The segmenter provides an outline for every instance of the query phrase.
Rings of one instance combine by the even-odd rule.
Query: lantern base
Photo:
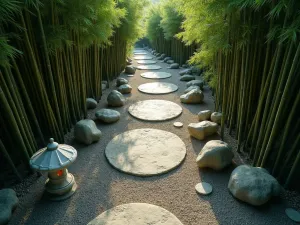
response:
[[[48,193],[47,192],[49,200],[54,201],[61,201],[65,200],[69,198],[75,193],[77,189],[77,185],[76,182],[75,182],[71,190],[67,193],[63,195],[55,195]]]

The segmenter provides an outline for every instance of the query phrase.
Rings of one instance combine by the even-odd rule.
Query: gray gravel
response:
[[[127,99],[125,106],[115,109],[121,113],[121,120],[114,124],[107,124],[96,122],[103,135],[99,142],[88,146],[81,145],[73,141],[73,132],[66,135],[66,143],[74,146],[78,151],[78,158],[68,169],[74,175],[78,186],[77,192],[69,199],[62,202],[49,202],[43,199],[44,184],[46,176],[39,177],[30,187],[26,186],[28,193],[20,199],[20,204],[14,213],[13,217],[9,224],[51,225],[55,224],[66,225],[77,225],[86,224],[104,211],[121,204],[139,202],[153,204],[164,208],[171,212],[185,225],[204,225],[208,224],[241,225],[251,224],[256,225],[283,225],[296,224],[287,218],[284,211],[286,207],[298,207],[299,195],[291,192],[285,192],[282,199],[275,199],[265,206],[256,208],[241,202],[232,197],[227,188],[229,178],[234,166],[218,172],[207,169],[198,169],[195,159],[201,149],[208,140],[219,139],[219,135],[211,136],[205,141],[199,141],[189,136],[187,129],[189,123],[198,121],[197,114],[200,110],[214,109],[214,105],[210,90],[205,86],[204,91],[204,104],[190,105],[181,104],[179,97],[186,88],[186,83],[179,81],[179,70],[166,69],[168,65],[164,63],[157,63],[162,67],[161,71],[172,73],[172,77],[162,80],[179,85],[179,91],[170,94],[156,96],[140,93],[136,88],[141,84],[149,81],[139,76],[143,71],[137,71],[133,77],[128,77],[124,74],[120,75],[128,80],[133,89],[131,94],[125,95]],[[113,137],[123,132],[139,128],[154,128],[172,132],[180,137],[187,146],[187,157],[181,166],[166,174],[147,178],[136,177],[119,172],[109,165],[104,155],[105,147]],[[183,114],[176,118],[165,122],[146,122],[135,119],[128,114],[128,107],[135,102],[147,99],[162,99],[175,102],[183,107]],[[210,196],[201,196],[196,193],[195,185],[202,181],[210,183],[214,190]],[[94,115],[97,110],[107,107],[106,102],[107,94],[112,90],[106,90],[97,108],[89,111],[88,118],[95,119]],[[173,126],[174,121],[184,122],[183,128],[179,129]],[[236,154],[235,159],[236,164],[241,164],[242,158]],[[226,140],[234,145],[235,141],[226,134]],[[291,197],[295,197],[297,202],[284,200]],[[136,60],[132,65],[137,66]]]

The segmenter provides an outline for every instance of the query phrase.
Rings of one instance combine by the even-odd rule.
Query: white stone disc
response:
[[[144,93],[151,94],[165,94],[174,92],[178,90],[178,86],[174,84],[170,83],[160,82],[153,82],[151,83],[147,83],[143,84],[138,87],[138,90]]]
[[[148,65],[151,64],[156,64],[156,61],[152,60],[138,60],[137,63],[140,64]]]
[[[299,212],[292,208],[287,208],[285,211],[286,215],[292,220],[299,223],[300,221],[300,212]]]
[[[172,76],[170,73],[162,72],[144,72],[146,73],[142,73],[141,76],[145,78],[152,79],[163,79],[168,78]]]
[[[152,58],[154,57],[145,55],[141,55],[139,56],[135,56],[134,59],[139,60],[149,60],[154,59]]]
[[[134,55],[147,55],[147,53],[145,52],[135,52]]]
[[[182,112],[182,108],[177,104],[170,101],[162,100],[147,100],[143,101],[140,101],[130,106],[128,110],[130,114],[134,117],[142,120],[151,121],[163,121],[175,118],[179,116]]]
[[[129,204],[125,204],[117,206],[104,212],[97,217],[93,220],[88,223],[88,225],[183,225],[177,217],[173,214],[165,209],[158,206],[153,205],[144,203],[131,203]]]
[[[174,122],[174,124],[173,125],[178,128],[179,128],[183,127],[183,123],[179,122]]]
[[[196,190],[199,194],[206,195],[210,194],[212,191],[212,186],[210,184],[205,182],[200,182],[202,183],[198,183],[195,187]]]
[[[137,66],[137,69],[142,70],[157,70],[161,69],[161,66],[155,65],[141,65]]]
[[[105,152],[107,159],[112,166],[121,171],[130,174],[140,176],[150,176],[157,175],[168,172],[181,164],[185,157],[186,153],[186,148],[184,143],[179,137],[172,133],[165,131],[154,129],[137,129],[135,130],[128,131],[118,135],[111,140],[107,146]]]

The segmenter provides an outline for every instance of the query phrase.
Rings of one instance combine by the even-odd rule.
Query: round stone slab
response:
[[[139,56],[135,56],[134,59],[139,60],[150,60],[154,58],[151,56],[141,55]]]
[[[292,208],[287,208],[285,211],[286,215],[292,220],[299,223],[300,221],[300,212],[299,212]]]
[[[142,73],[141,75],[143,78],[154,79],[163,79],[168,78],[172,76],[170,73],[162,72],[144,72],[146,73]]]
[[[144,93],[151,94],[165,94],[174,92],[178,90],[178,86],[171,83],[159,82],[154,82],[152,83],[147,83],[143,84],[138,87],[138,90]]]
[[[126,173],[138,176],[151,176],[165,173],[180,165],[180,163],[184,160],[186,153],[186,148],[184,143],[179,137],[172,133],[165,131],[154,129],[137,129],[135,130],[131,130],[116,136],[110,141],[105,150],[105,154],[110,164],[117,169]]]
[[[147,53],[145,52],[135,52],[134,55],[147,55]]]
[[[137,66],[137,69],[142,70],[157,70],[161,69],[161,66],[155,65],[141,65]]]
[[[195,186],[196,191],[200,194],[205,195],[206,195],[210,194],[212,191],[212,187],[209,183],[203,182],[201,182],[199,183]]]
[[[152,60],[138,60],[137,63],[140,64],[148,65],[149,64],[156,64],[156,61]]]
[[[179,128],[183,127],[183,123],[179,122],[175,122],[173,125],[178,128]]]
[[[131,203],[129,204],[125,204],[117,206],[104,212],[97,217],[93,220],[88,223],[88,225],[144,225],[148,224],[155,225],[183,225],[175,215],[165,209],[158,206],[153,205],[144,203]]]
[[[163,121],[167,120],[172,119],[179,116],[182,112],[182,108],[177,104],[169,101],[163,100],[146,100],[144,101],[140,101],[130,106],[128,110],[130,114],[134,117],[142,120],[151,121]]]

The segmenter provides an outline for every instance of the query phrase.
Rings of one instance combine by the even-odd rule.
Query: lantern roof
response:
[[[37,170],[44,171],[49,171],[56,170],[64,168],[68,166],[75,161],[77,157],[77,153],[76,149],[71,146],[63,144],[58,144],[56,141],[55,143],[53,138],[51,138],[49,143],[46,148],[41,149],[32,156],[30,160],[30,164],[32,168]]]

